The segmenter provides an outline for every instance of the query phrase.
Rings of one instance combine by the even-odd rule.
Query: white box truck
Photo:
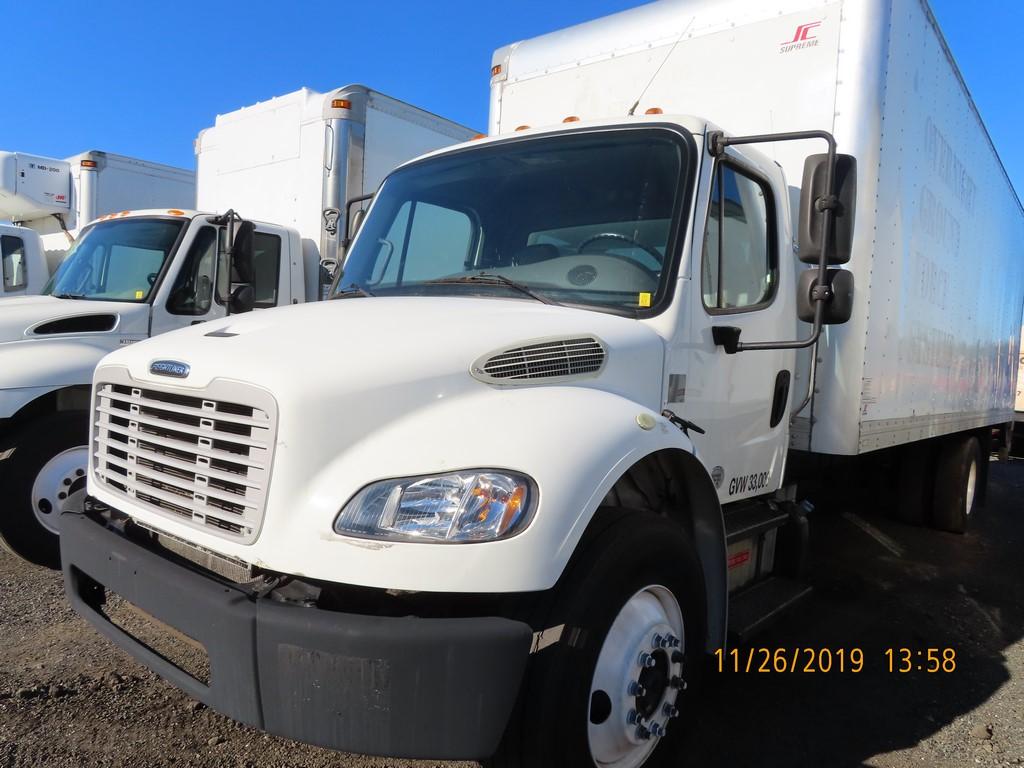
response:
[[[17,152],[0,151],[0,222],[10,221],[19,226],[0,224],[3,261],[3,282],[0,286],[0,298],[39,294],[83,227],[99,216],[131,208],[190,207],[195,199],[195,176],[191,171],[105,152],[89,151],[61,160]]]
[[[0,518],[0,543],[31,562],[58,565],[57,521],[61,512],[82,507],[87,456],[89,389],[94,366],[107,352],[165,332],[246,311],[314,300],[321,296],[320,259],[335,260],[346,231],[338,201],[374,191],[386,173],[403,160],[471,137],[471,130],[356,84],[323,94],[305,89],[218,118],[214,126],[202,132],[196,142],[199,211],[179,208],[124,210],[102,216],[83,230],[42,296],[6,300],[0,310],[0,484],[4,489],[4,508]],[[239,235],[242,247],[228,248]]]
[[[346,300],[211,323],[114,352],[95,370],[87,510],[62,517],[62,556],[68,599],[107,637],[176,685],[221,712],[273,733],[352,752],[437,758],[476,758],[507,766],[676,764],[703,658],[799,597],[808,526],[800,473],[818,457],[847,457],[846,472],[869,472],[866,461],[886,449],[904,461],[902,495],[937,527],[961,531],[982,488],[989,433],[1010,423],[1024,281],[1024,214],[928,7],[919,0],[782,0],[775,2],[664,1],[500,49],[492,64],[491,137],[430,154],[398,168],[385,180],[351,245],[333,295]],[[204,650],[208,676],[168,650],[158,654],[104,612],[108,595],[119,595]]]

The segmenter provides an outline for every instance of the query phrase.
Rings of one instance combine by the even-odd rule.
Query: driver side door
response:
[[[226,312],[223,304],[217,301],[215,294],[219,245],[223,228],[209,224],[203,224],[192,228],[179,248],[153,304],[151,327],[151,336],[225,316]]]

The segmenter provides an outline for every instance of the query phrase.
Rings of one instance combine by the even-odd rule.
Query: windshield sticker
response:
[[[652,294],[649,292],[640,292],[638,298],[638,303],[639,307],[651,307],[651,298]]]

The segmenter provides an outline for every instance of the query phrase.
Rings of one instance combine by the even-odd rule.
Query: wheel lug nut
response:
[[[644,686],[638,682],[630,682],[627,693],[631,696],[640,697],[646,696],[646,690]]]
[[[627,715],[627,724],[637,724],[638,720],[642,720],[642,717],[638,717],[638,712],[634,709],[630,709]]]
[[[684,656],[682,652],[678,651],[673,651],[671,658],[672,662],[676,664],[682,664],[684,660]]]
[[[655,634],[652,639],[651,644],[652,648],[656,648],[655,649],[664,647],[665,642],[665,638],[660,634]]]
[[[63,485],[66,486],[70,486],[72,482],[73,481],[69,478],[64,478],[63,481]]]
[[[76,469],[75,473],[77,477],[81,477],[85,475],[85,470],[80,468]]]
[[[649,729],[651,735],[656,737],[660,737],[665,735],[665,730],[663,726],[658,723],[652,723]]]
[[[678,717],[679,713],[678,708],[671,704],[666,702],[663,707],[663,714],[670,719]]]
[[[673,688],[679,690],[687,690],[687,685],[686,681],[682,678],[678,676],[672,676],[670,683]]]
[[[651,654],[645,652],[640,654],[638,662],[640,666],[646,668],[650,668],[654,666],[656,662],[654,658]]]
[[[651,735],[651,731],[647,728],[641,725],[637,727],[636,734],[637,737],[642,740],[646,740],[650,739]]]

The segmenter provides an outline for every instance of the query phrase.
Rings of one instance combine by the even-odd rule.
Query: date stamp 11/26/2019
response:
[[[784,648],[746,647],[748,648],[719,649],[714,652],[714,669],[721,673],[787,674],[792,673],[842,673],[857,674],[870,669],[879,669],[891,673],[902,674],[921,672],[930,674],[953,673],[957,668],[956,650],[952,648],[919,648],[899,647],[887,648],[880,653],[867,654],[862,648],[820,648],[802,647]]]

